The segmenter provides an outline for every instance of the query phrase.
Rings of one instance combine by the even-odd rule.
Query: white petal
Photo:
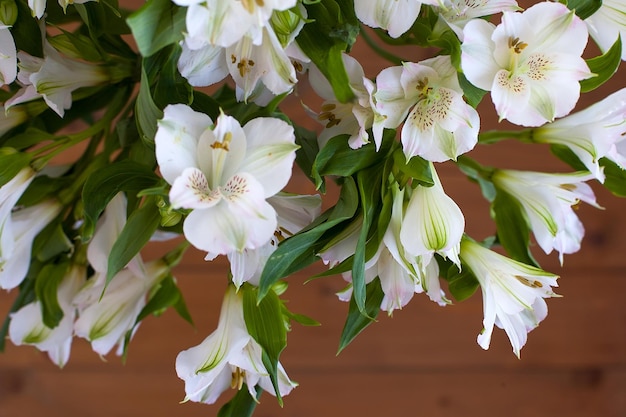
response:
[[[191,167],[184,170],[180,176],[175,180],[169,194],[171,204],[173,208],[200,209],[206,209],[215,206],[220,201],[221,197],[219,191],[210,189],[206,178],[203,172],[196,168]]]
[[[208,44],[199,49],[192,49],[188,47],[186,42],[182,42],[182,51],[177,64],[178,69],[181,75],[187,79],[192,86],[198,87],[202,87],[211,85],[221,81],[228,75],[228,70],[224,48]]]
[[[465,27],[464,32],[464,40],[461,46],[461,65],[465,76],[471,83],[480,88],[487,91],[491,90],[493,81],[500,68],[494,59],[493,53],[495,46],[491,38],[495,29],[494,25],[481,19],[471,20]]]

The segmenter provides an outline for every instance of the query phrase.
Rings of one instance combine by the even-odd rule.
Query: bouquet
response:
[[[202,253],[207,271],[217,257],[229,262],[218,327],[196,346],[181,346],[174,368],[184,383],[184,400],[211,404],[235,389],[219,416],[251,415],[265,391],[281,402],[296,386],[280,360],[291,326],[320,324],[285,302],[289,276],[321,261],[327,269],[310,278],[334,279],[340,274],[347,284],[336,296],[349,305],[338,347],[341,353],[383,310],[390,315],[418,294],[443,307],[467,299],[480,289],[485,315],[476,342],[487,350],[495,327],[504,330],[518,358],[529,334],[547,315],[559,276],[541,268],[532,251],[557,255],[559,262],[580,249],[585,230],[574,209],[582,202],[601,209],[588,182],[598,182],[619,198],[626,195],[626,87],[583,109],[575,109],[580,97],[610,80],[626,57],[620,39],[626,32],[624,0],[541,2],[522,8],[515,0],[172,0],[150,0],[135,9],[113,0],[88,1],[1,0],[0,5],[0,76],[3,110],[0,114],[0,287],[14,294],[13,304],[0,332],[0,344],[34,345],[61,368],[70,360],[73,340],[86,338],[95,353],[104,357],[114,349],[124,360],[143,319],[172,308],[186,321],[193,323],[174,271],[190,246]],[[507,140],[546,147],[569,168],[559,173],[508,169],[506,160],[480,163],[471,151]],[[489,204],[494,234],[478,241],[466,232],[466,217],[445,189],[444,164],[461,172]],[[358,39],[388,63],[371,79],[350,50]],[[494,109],[506,129],[481,130],[480,104]],[[301,194],[285,191],[295,171],[309,179],[316,194]],[[295,123],[294,102],[318,124],[313,131]],[[308,85],[318,97],[309,103],[292,100]],[[162,256],[148,259],[144,250],[147,244],[162,248]]]

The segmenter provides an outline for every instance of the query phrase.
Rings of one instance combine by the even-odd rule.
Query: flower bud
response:
[[[18,15],[18,11],[17,6],[14,0],[0,0],[0,23],[7,26],[12,26],[15,22]]]

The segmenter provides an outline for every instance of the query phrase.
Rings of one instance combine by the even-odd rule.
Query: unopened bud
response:
[[[17,20],[18,12],[17,6],[14,0],[0,0],[0,23],[7,26],[12,26],[15,22]]]

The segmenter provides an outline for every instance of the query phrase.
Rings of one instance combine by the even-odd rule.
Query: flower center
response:
[[[536,280],[530,280],[524,277],[515,274],[515,278],[523,284],[529,287],[534,288],[540,288],[544,287],[542,283]]]
[[[264,1],[262,0],[242,0],[242,4],[245,9],[250,13],[254,13],[255,5],[261,7],[265,6],[264,5]]]
[[[416,85],[416,89],[419,93],[419,100],[428,99],[430,94],[433,90],[433,88],[429,86],[429,81],[427,77],[424,77],[424,78],[418,81]]]
[[[255,63],[252,59],[243,58],[238,62],[237,63],[237,58],[234,54],[232,55],[231,56],[231,61],[234,65],[236,62],[236,66],[241,77],[243,78],[246,74],[250,72]]]
[[[231,383],[230,385],[232,389],[235,389],[240,390],[242,387],[245,380],[245,371],[238,367],[236,367],[234,371],[231,374]]]
[[[336,105],[332,103],[328,103],[321,106],[322,112],[317,116],[318,121],[323,121],[327,120],[328,121],[325,126],[325,128],[330,128],[339,124],[342,120],[332,111],[336,109]]]

